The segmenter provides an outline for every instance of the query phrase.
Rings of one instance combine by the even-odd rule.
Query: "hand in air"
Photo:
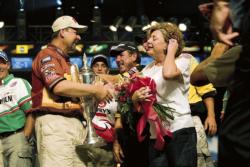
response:
[[[168,46],[167,51],[170,52],[176,53],[178,49],[178,43],[176,39],[171,38],[168,43]]]

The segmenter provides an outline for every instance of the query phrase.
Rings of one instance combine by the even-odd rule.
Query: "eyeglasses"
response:
[[[73,29],[68,28],[67,30],[66,28],[67,32],[74,33],[75,35],[79,35],[77,31]]]

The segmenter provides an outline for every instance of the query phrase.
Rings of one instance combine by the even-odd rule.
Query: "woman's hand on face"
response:
[[[176,53],[178,49],[178,43],[176,39],[171,38],[168,43],[168,47],[167,50],[168,52],[172,52]]]

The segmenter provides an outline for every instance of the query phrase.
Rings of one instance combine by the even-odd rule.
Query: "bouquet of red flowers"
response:
[[[149,121],[155,125],[156,136],[156,140],[155,149],[162,150],[165,145],[164,136],[172,137],[172,133],[162,125],[162,121],[168,122],[170,118],[172,121],[174,118],[172,113],[174,109],[167,106],[164,106],[158,103],[156,99],[156,85],[155,81],[151,78],[147,77],[143,77],[133,76],[128,81],[123,83],[118,89],[118,101],[120,108],[120,112],[124,119],[126,117],[126,122],[130,125],[130,129],[134,130],[131,124],[132,118],[132,112],[142,112],[142,115],[136,125],[136,130],[138,139],[141,143],[145,138],[143,134],[147,122]],[[135,91],[142,87],[146,87],[150,88],[152,96],[150,96],[148,101],[143,101],[134,106],[131,99]]]

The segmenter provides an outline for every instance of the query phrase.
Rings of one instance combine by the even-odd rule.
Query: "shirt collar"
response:
[[[58,53],[64,58],[67,60],[69,60],[69,55],[67,54],[61,49],[52,44],[48,44],[48,48],[54,49],[57,53]]]
[[[12,74],[7,75],[1,82],[2,82],[2,85],[6,85],[10,80],[14,78],[14,75]]]

